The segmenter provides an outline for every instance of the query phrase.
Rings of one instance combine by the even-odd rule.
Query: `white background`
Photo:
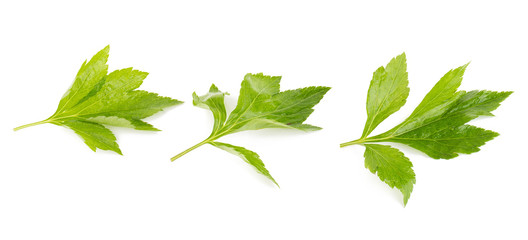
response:
[[[440,1],[434,4],[423,1],[368,1],[364,3],[344,1],[268,1],[169,1],[165,2],[107,1],[2,1],[0,5],[0,122],[0,239],[113,239],[464,239],[527,239],[528,212],[526,139],[527,69],[528,63],[527,6],[521,1]],[[515,91],[491,117],[476,119],[472,124],[499,132],[500,136],[483,146],[480,152],[448,160],[434,160],[415,150],[398,145],[413,162],[418,181],[405,209],[399,191],[390,188],[363,167],[363,146],[339,147],[339,143],[359,138],[366,118],[365,107],[366,92],[374,70],[402,52],[407,53],[410,94],[406,105],[378,127],[374,133],[381,133],[403,120],[445,72],[471,61],[460,90],[486,89]],[[163,132],[144,132],[114,128],[124,156],[104,151],[93,152],[71,130],[48,124],[13,132],[13,127],[46,118],[54,112],[60,98],[70,85],[80,65],[107,44],[111,45],[109,64],[111,71],[130,66],[151,73],[141,88],[186,102],[147,120]],[[192,106],[191,92],[206,93],[211,83],[232,94],[226,100],[229,109],[234,108],[243,75],[258,72],[282,76],[282,90],[321,84],[332,88],[306,123],[324,127],[322,131],[307,133],[285,130],[264,130],[241,133],[223,138],[223,142],[240,145],[259,153],[271,173],[280,185],[280,190],[237,157],[210,146],[204,146],[171,163],[168,158],[207,137],[213,124],[210,112]]]

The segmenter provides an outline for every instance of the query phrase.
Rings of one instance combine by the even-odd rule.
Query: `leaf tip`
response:
[[[210,92],[220,92],[220,91],[217,86],[213,83],[210,88],[209,91]]]
[[[100,54],[109,55],[110,47],[110,45],[105,46],[102,50],[100,50],[98,54]]]
[[[325,95],[330,89],[331,91],[331,87],[325,86],[321,86],[317,87],[320,88],[322,92],[324,92]]]
[[[170,101],[171,105],[174,105],[172,106],[182,104],[185,102],[183,101],[181,101],[176,99],[170,98]]]
[[[271,175],[269,175],[269,174],[265,176],[269,179],[280,189],[280,186]]]
[[[465,71],[471,62],[470,60],[469,62],[468,62],[465,64],[459,67],[461,70]]]
[[[407,204],[413,190],[413,185],[417,182],[415,181],[417,180],[413,179],[406,184],[400,188],[401,193],[402,191],[403,197],[403,204],[405,208]]]

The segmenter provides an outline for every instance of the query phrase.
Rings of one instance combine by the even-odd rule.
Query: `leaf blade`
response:
[[[101,102],[101,104],[93,105],[88,109],[83,111],[82,117],[105,116],[115,116],[123,118],[137,119],[141,119],[149,117],[161,111],[165,108],[180,104],[183,102],[167,97],[160,96],[156,93],[153,93],[141,90],[136,90],[120,96],[120,98],[111,98]]]
[[[408,82],[408,77],[406,59],[405,53],[404,53],[394,58],[385,67],[380,67],[374,73],[368,90],[366,107],[367,111],[367,118],[362,136],[363,139],[370,134],[379,124],[402,107],[405,103],[409,93]]]
[[[62,125],[67,127],[73,130],[77,134],[83,138],[85,143],[95,152],[97,148],[104,150],[110,150],[122,155],[122,153],[116,141],[116,137],[111,131],[100,124],[86,121],[78,120],[69,120],[58,123],[58,125]]]
[[[236,146],[230,144],[218,142],[210,142],[210,144],[216,147],[226,151],[235,155],[241,158],[246,162],[254,167],[255,167],[256,171],[263,175],[269,179],[279,187],[280,187],[278,184],[266,168],[263,162],[258,154],[242,147]]]
[[[424,131],[409,133],[387,140],[391,142],[403,143],[420,151],[435,159],[451,159],[458,156],[461,153],[468,154],[480,151],[480,147],[486,143],[499,135],[498,133],[469,125],[464,125],[454,128],[448,125],[439,130],[429,131],[424,130]],[[435,128],[435,125],[428,125]]]
[[[451,70],[444,75],[426,95],[422,101],[405,121],[387,132],[393,135],[397,135],[402,132],[408,131],[410,129],[415,127],[416,125],[425,124],[444,114],[453,104],[455,104],[464,93],[460,92],[456,92],[461,83],[466,69],[469,63]]]
[[[196,93],[193,93],[193,105],[206,109],[208,109],[212,112],[214,119],[214,124],[212,134],[216,133],[222,127],[223,127],[225,122],[227,118],[227,115],[224,100],[224,96],[228,93],[221,92],[213,83],[208,93],[202,96],[198,96]]]
[[[260,107],[258,103],[264,102],[279,92],[281,76],[272,77],[264,75],[263,73],[253,74],[247,73],[242,82],[239,96],[237,104],[235,108],[230,114],[226,122],[226,125],[232,126],[239,122],[251,117],[251,112],[259,111]]]
[[[505,100],[512,92],[475,91],[465,92],[461,91],[456,94],[456,100],[450,100],[450,105],[441,110],[444,113],[433,118],[428,118],[428,122],[421,122],[415,121],[411,127],[399,128],[399,131],[393,132],[387,141],[394,142],[403,143],[423,152],[435,159],[450,159],[456,157],[460,153],[468,154],[480,151],[478,148],[499,135],[492,131],[487,130],[464,124],[480,116],[492,116],[492,111],[499,107],[501,102]]]
[[[84,62],[75,79],[71,87],[64,95],[59,103],[56,113],[57,114],[61,112],[65,109],[71,108],[79,103],[86,96],[90,93],[93,88],[97,86],[101,79],[107,74],[108,66],[106,63],[108,59],[109,53],[109,46],[107,46],[104,48],[91,58],[91,59],[88,63]]]
[[[301,124],[312,114],[314,105],[317,105],[324,96],[330,89],[329,87],[315,86],[279,92],[281,77],[266,76],[261,73],[258,74],[248,74],[243,81],[237,106],[230,115],[226,122],[223,134],[227,134],[250,130],[257,130],[267,128],[294,128],[306,131],[307,130],[311,131],[321,129],[318,127]]]
[[[413,186],[416,182],[415,174],[412,168],[413,166],[410,160],[399,150],[386,145],[372,144],[365,144],[366,149],[364,154],[365,160],[365,167],[378,176],[380,180],[384,182],[392,188],[396,187],[398,189],[402,192],[404,205],[406,205],[413,189]]]

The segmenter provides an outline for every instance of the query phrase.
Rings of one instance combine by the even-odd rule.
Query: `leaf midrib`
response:
[[[407,131],[401,133],[397,135],[392,135],[387,138],[392,138],[397,137],[416,130],[422,128],[439,121],[460,115],[464,115],[464,113],[471,109],[476,108],[480,106],[488,104],[490,102],[496,100],[494,99],[490,99],[479,103],[479,104],[469,108],[466,108],[462,110],[454,112],[449,112],[443,116],[428,123],[418,126]],[[393,131],[395,132],[405,125],[402,124],[400,127]],[[477,116],[470,119],[471,120],[481,115],[477,115]]]
[[[65,109],[67,105],[71,100],[75,96],[81,91],[76,90],[78,91],[73,92],[73,94],[65,103],[61,108],[61,109],[56,112],[59,113],[60,113],[65,110]],[[79,88],[79,89],[83,89],[82,88],[86,83],[90,77],[94,74],[93,71],[90,71],[88,77],[87,76],[84,82],[83,80]],[[108,69],[105,70],[108,71]],[[105,74],[106,76],[106,73]],[[77,80],[77,77],[76,78]]]
[[[221,130],[226,126],[224,125],[219,131],[219,133],[214,135],[217,138],[213,138],[216,139],[226,134],[233,128],[238,124],[238,122],[242,117],[253,105],[258,98],[262,93],[265,90],[275,82],[271,81],[270,82],[270,83],[260,91],[259,91],[257,95],[252,101],[249,105],[244,111],[243,113],[239,115],[239,116],[230,127],[225,130]]]
[[[134,83],[133,81],[127,81],[127,82],[114,90],[108,93],[104,93],[104,95],[98,98],[93,102],[89,105],[81,109],[79,109],[77,113],[81,113],[92,106],[96,104],[101,102],[104,99],[108,97],[111,93],[122,92],[117,90],[119,90],[123,89]],[[134,89],[129,90],[131,91],[123,91],[124,95],[128,94],[130,92],[134,91]],[[93,96],[92,97],[92,98],[97,96],[97,94]],[[103,85],[103,87],[99,92],[105,87]],[[74,108],[73,110],[75,110]]]
[[[244,120],[240,122],[236,122],[236,123],[232,125],[234,126],[223,132],[220,134],[229,133],[227,132],[236,126],[255,119],[264,117],[280,111],[277,109],[273,111],[272,112],[268,112],[264,114],[255,116],[251,118]],[[293,107],[305,102],[305,100],[311,99],[316,96],[315,94],[311,96],[303,99],[302,101],[298,101],[298,103],[291,105],[281,109],[279,110],[286,110]],[[278,94],[280,94],[279,92]],[[276,93],[275,95],[277,95]],[[238,119],[240,119],[239,117]]]
[[[381,106],[382,108],[383,104],[387,99],[390,94],[386,94],[383,99],[378,106],[369,124],[368,128],[365,129],[368,131],[366,131],[364,136],[362,137],[365,137],[372,132],[371,128],[376,118],[381,111]],[[395,84],[395,81],[391,81],[391,84],[389,92],[391,92],[392,91]],[[395,76],[397,76],[400,74],[401,70],[399,67],[397,73]],[[386,68],[384,68],[384,72],[388,75],[388,73],[386,70]],[[381,82],[380,80],[380,84],[381,86]],[[394,78],[395,80],[397,79],[395,78]],[[401,106],[400,107],[401,109]]]
[[[376,154],[380,156],[386,164],[385,166],[389,166],[390,169],[394,171],[392,172],[400,172],[397,170],[399,170],[391,159],[387,159],[383,154],[372,147],[370,149]],[[380,177],[379,172],[379,167],[377,167],[376,170],[377,176]],[[395,187],[399,189],[399,187],[394,184],[394,181],[389,181],[394,185],[390,187]],[[386,178],[385,177],[382,181],[386,182],[388,179]],[[408,182],[407,180],[406,182]]]

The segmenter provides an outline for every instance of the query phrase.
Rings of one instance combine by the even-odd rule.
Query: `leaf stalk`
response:
[[[374,136],[375,137],[366,138],[362,138],[340,144],[340,148],[353,145],[366,143],[371,142],[382,142],[387,140],[388,139],[393,138],[391,137],[387,137],[381,138]]]
[[[16,131],[26,128],[42,124],[47,123],[49,123],[49,119],[45,119],[47,120],[44,120],[28,124],[23,125],[15,128],[12,130]]]
[[[210,138],[208,138],[203,141],[185,150],[171,158],[171,161],[174,161],[179,158],[190,152],[195,149],[205,144],[209,143],[214,140]]]

